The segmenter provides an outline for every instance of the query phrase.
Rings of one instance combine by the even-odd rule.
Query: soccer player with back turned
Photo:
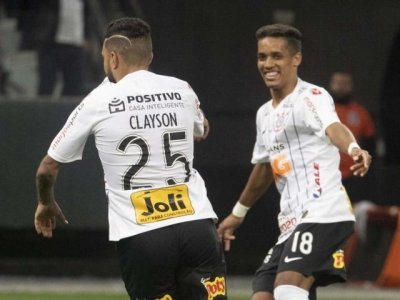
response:
[[[123,18],[110,23],[107,29],[102,51],[105,72],[111,83],[105,82],[90,93],[75,109],[60,132],[53,141],[37,172],[38,205],[35,215],[35,226],[38,233],[51,238],[57,217],[66,222],[62,212],[54,198],[54,186],[61,164],[81,159],[83,150],[88,136],[93,134],[104,172],[108,206],[110,241],[116,241],[123,279],[130,298],[135,300],[226,299],[225,266],[222,248],[215,226],[216,215],[207,196],[204,182],[200,175],[193,167],[193,139],[205,137],[204,118],[196,95],[187,82],[171,77],[159,75],[148,71],[153,55],[149,24],[137,18]]]

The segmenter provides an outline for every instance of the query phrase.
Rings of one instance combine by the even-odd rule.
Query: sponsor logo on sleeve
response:
[[[306,97],[305,96],[304,101],[305,101],[308,108],[311,112],[312,113],[315,120],[320,128],[323,128],[323,123],[317,111],[317,109],[313,102],[312,102],[310,98]]]
[[[312,88],[311,91],[313,95],[318,95],[322,94],[321,90],[320,90],[317,88]]]
[[[63,139],[65,138],[68,133],[68,132],[74,125],[75,121],[79,115],[80,111],[84,108],[86,102],[82,101],[71,114],[67,122],[61,131],[55,139],[52,145],[51,146],[53,150],[55,150]]]

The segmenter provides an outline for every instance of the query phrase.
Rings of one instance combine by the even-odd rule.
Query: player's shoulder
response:
[[[261,114],[270,110],[272,102],[272,100],[268,100],[268,101],[264,103],[258,108],[257,113],[257,114]]]
[[[269,114],[272,107],[272,100],[270,100],[266,102],[258,108],[256,115],[257,120],[258,120],[265,117]]]
[[[108,102],[112,97],[113,93],[112,91],[114,88],[115,84],[110,82],[107,77],[96,87],[91,90],[84,98],[79,105],[79,107],[83,108],[90,111],[97,112],[102,105],[102,103]]]
[[[149,76],[153,76],[155,78],[160,82],[165,85],[169,86],[170,88],[185,89],[192,89],[188,82],[179,78],[173,76],[158,74],[150,72],[148,72],[149,74]]]
[[[115,84],[109,81],[108,78],[105,78],[98,86],[92,89],[86,97],[85,99],[88,99],[85,101],[90,101],[90,99],[94,99],[105,98],[105,96],[110,94],[115,87]]]
[[[334,103],[333,99],[329,93],[326,89],[322,87],[302,80],[296,88],[298,92],[297,100],[297,105],[299,105],[313,109],[314,105],[320,106],[324,106],[328,105],[334,107]]]
[[[299,90],[300,88],[300,94],[305,96],[308,97],[317,99],[320,98],[327,98],[325,97],[331,98],[331,97],[328,91],[324,88],[315,84],[304,81],[302,81],[301,80]]]

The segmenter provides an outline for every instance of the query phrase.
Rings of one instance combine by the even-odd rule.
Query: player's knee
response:
[[[278,285],[274,290],[274,296],[275,300],[309,300],[308,295],[309,295],[308,291],[305,290],[296,286],[290,285]]]

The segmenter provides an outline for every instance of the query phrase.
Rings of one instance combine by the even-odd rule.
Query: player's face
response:
[[[278,37],[266,37],[258,41],[257,65],[260,73],[267,87],[274,90],[285,92],[285,89],[292,87],[297,81],[297,69],[301,62],[301,53],[293,53],[289,47],[286,39]],[[288,91],[289,94],[292,91]]]
[[[102,53],[103,59],[103,63],[104,71],[110,82],[115,83],[116,83],[116,81],[111,71],[111,69],[112,69],[110,65],[111,55],[110,51],[107,50],[103,44]]]

